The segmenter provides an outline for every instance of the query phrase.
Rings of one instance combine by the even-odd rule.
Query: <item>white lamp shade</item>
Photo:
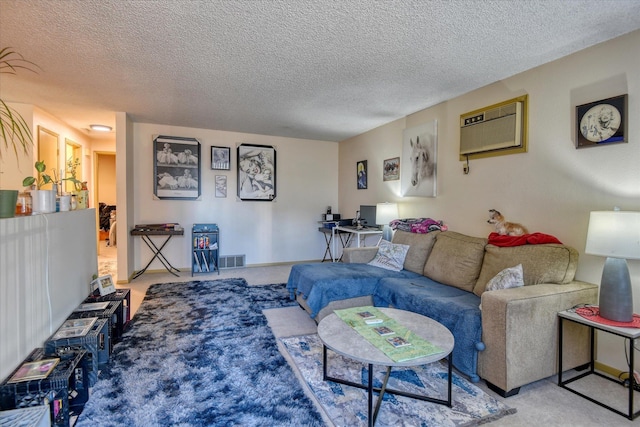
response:
[[[628,211],[593,211],[590,215],[585,253],[595,255],[615,258],[634,259],[640,259],[640,212]]]
[[[375,223],[378,225],[387,225],[393,220],[398,218],[398,207],[397,203],[378,203],[376,206],[376,219]]]

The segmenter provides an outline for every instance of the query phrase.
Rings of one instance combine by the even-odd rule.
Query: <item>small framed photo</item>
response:
[[[387,181],[398,180],[400,179],[400,160],[399,156],[394,158],[383,160],[383,181]]]
[[[211,146],[211,170],[230,170],[230,147]]]
[[[98,278],[91,282],[91,288],[93,291],[98,290],[101,296],[103,296],[117,292],[111,275],[105,275]]]
[[[216,175],[215,178],[215,197],[218,198],[226,198],[227,196],[227,176],[221,175]]]
[[[586,104],[580,105],[576,107],[576,148],[599,146],[628,142],[627,131],[628,124],[627,115],[627,94],[622,95]]]
[[[357,161],[357,189],[367,189],[367,160]]]

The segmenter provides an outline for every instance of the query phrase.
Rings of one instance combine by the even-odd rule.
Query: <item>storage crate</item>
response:
[[[7,383],[20,368],[22,364],[15,369],[0,385],[0,409],[5,410],[25,408],[49,404],[50,421],[53,426],[62,426],[69,427],[71,418],[80,414],[89,397],[89,385],[87,357],[87,351],[79,345],[62,349],[56,349],[55,353],[47,354],[42,347],[35,349],[23,362],[33,362],[50,358],[60,358],[59,362],[46,378],[11,383]]]
[[[45,351],[50,354],[54,352],[58,348],[63,348],[73,346],[81,346],[88,352],[87,356],[89,360],[88,364],[91,368],[88,374],[90,387],[97,383],[99,369],[104,367],[108,363],[112,348],[109,332],[109,323],[107,319],[91,318],[86,319],[95,319],[95,322],[91,328],[86,334],[81,336],[57,337],[63,333],[65,325],[81,319],[70,319],[65,322],[62,327],[45,342]]]
[[[120,300],[116,301],[102,301],[108,304],[105,309],[82,311],[76,311],[72,312],[68,319],[74,319],[92,317],[96,317],[109,320],[109,327],[110,333],[109,335],[113,344],[114,344],[120,341],[122,337],[124,326],[124,318],[121,308],[123,301]]]
[[[33,407],[3,411],[0,411],[0,427],[50,427],[51,425],[48,406],[37,406]]]
[[[126,329],[130,320],[130,309],[131,305],[130,296],[131,296],[130,289],[126,288],[116,289],[117,292],[103,296],[97,295],[91,295],[86,298],[84,302],[88,303],[93,302],[116,301],[122,301],[121,312],[118,316],[123,319],[123,330],[127,330]]]

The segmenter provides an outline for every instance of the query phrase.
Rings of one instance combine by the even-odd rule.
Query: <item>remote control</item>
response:
[[[381,319],[367,319],[366,318],[365,323],[370,325],[372,324],[376,324],[383,323],[383,320]]]

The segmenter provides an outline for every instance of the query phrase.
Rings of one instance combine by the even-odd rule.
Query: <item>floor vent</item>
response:
[[[220,269],[236,268],[245,267],[245,255],[229,255],[225,256],[220,256],[219,261],[219,265]]]

